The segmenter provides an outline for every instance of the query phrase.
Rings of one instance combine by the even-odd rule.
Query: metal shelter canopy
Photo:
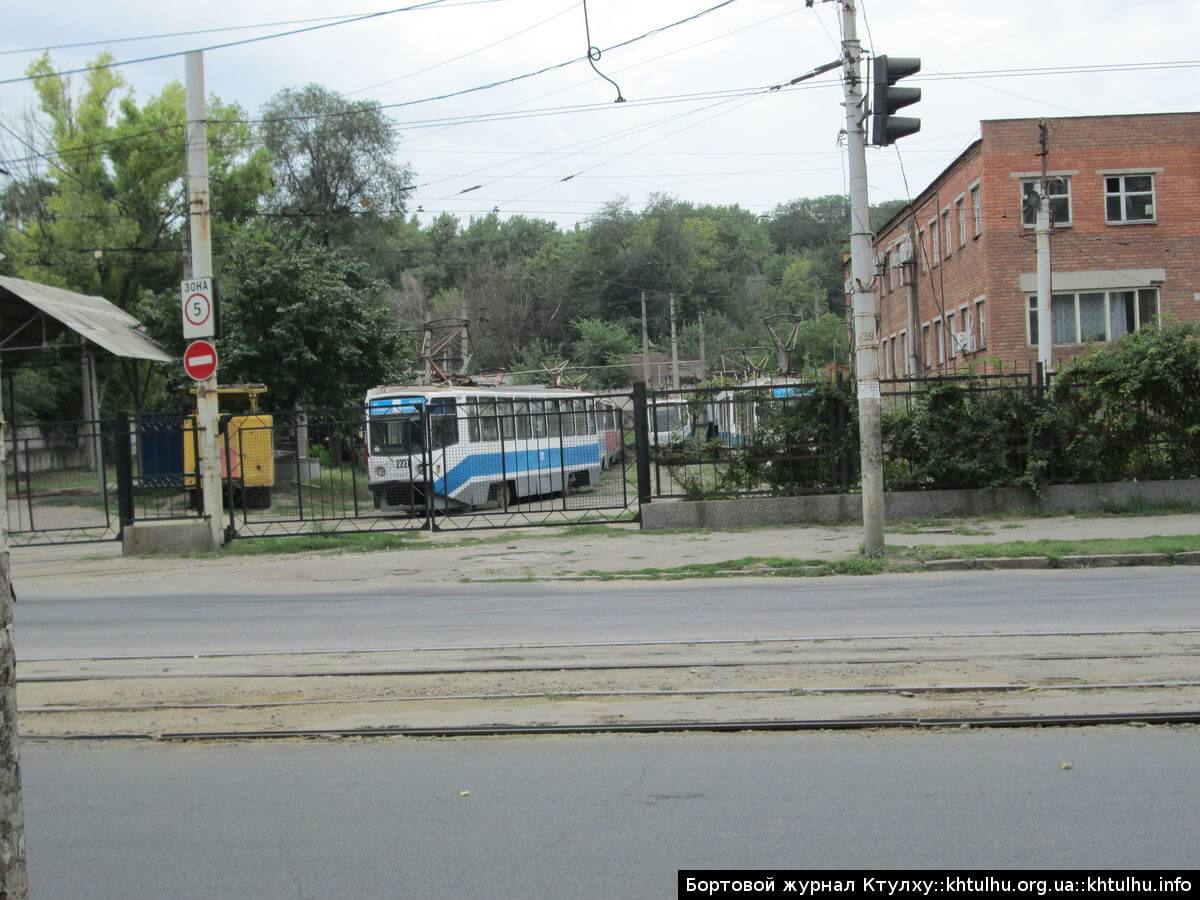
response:
[[[28,356],[51,347],[49,342],[71,331],[85,341],[122,358],[171,363],[172,357],[142,332],[140,322],[105,299],[12,277],[0,276],[0,352],[8,358]]]

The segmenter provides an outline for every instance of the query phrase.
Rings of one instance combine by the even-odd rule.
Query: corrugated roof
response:
[[[172,357],[142,332],[139,321],[105,299],[12,277],[0,276],[0,301],[6,328],[22,324],[13,322],[12,295],[90,342],[119,357],[171,363]]]

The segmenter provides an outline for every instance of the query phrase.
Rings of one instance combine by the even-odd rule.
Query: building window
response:
[[[936,332],[937,354],[937,362],[939,366],[945,364],[945,330],[944,323],[940,317],[933,321],[932,325]]]
[[[986,340],[987,336],[986,331],[985,305],[986,299],[975,300],[976,306],[977,342],[977,349],[984,349],[986,346]]]
[[[1107,223],[1148,222],[1155,222],[1154,174],[1132,174],[1109,176],[1105,177],[1106,219]]]
[[[920,258],[920,264],[921,272],[924,273],[927,269],[926,245],[925,240],[925,232],[923,228],[918,231],[918,251]]]
[[[949,345],[950,357],[953,358],[958,355],[956,351],[954,336],[956,332],[956,324],[955,313],[952,312],[947,315],[947,325],[946,329],[948,337]]]
[[[890,272],[891,252],[886,250],[882,257],[882,289],[884,294],[891,292],[891,279]]]
[[[939,236],[940,232],[938,221],[935,217],[934,219],[929,220],[928,229],[931,236],[931,266],[938,266],[941,253],[940,240]]]
[[[1052,344],[1061,345],[1114,340],[1152,324],[1159,314],[1158,288],[1145,288],[1137,290],[1088,291],[1074,293],[1056,293],[1051,297]],[[1030,346],[1036,346],[1039,338],[1036,294],[1028,297]],[[983,341],[983,306],[979,304],[981,345]]]
[[[905,375],[909,374],[908,360],[909,356],[907,340],[907,334],[906,330],[901,330],[898,336],[900,347],[901,360],[900,363],[900,371]]]
[[[977,237],[981,235],[983,226],[983,222],[980,187],[977,185],[970,189],[970,193],[974,220],[974,236]]]
[[[922,363],[925,368],[929,367],[932,356],[930,338],[930,327],[928,323],[922,324]]]
[[[943,211],[941,215],[944,246],[944,254],[946,258],[950,258],[952,251],[952,246],[953,240],[952,236],[949,209]]]
[[[1050,204],[1051,224],[1057,226],[1067,226],[1071,224],[1070,176],[1052,176],[1047,179],[1047,184]],[[1022,220],[1025,226],[1035,226],[1038,207],[1038,192],[1040,179],[1023,179],[1022,184]]]
[[[960,250],[965,247],[967,238],[965,211],[965,204],[963,199],[959,198],[955,203],[956,217],[958,233],[958,245]]]

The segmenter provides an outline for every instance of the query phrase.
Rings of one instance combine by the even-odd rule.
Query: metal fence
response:
[[[194,496],[196,473],[184,469],[185,443],[195,444],[196,432],[180,417],[154,416],[131,418],[123,415],[109,420],[28,423],[11,428],[6,444],[5,483],[11,543],[15,545],[70,543],[111,540],[119,537],[122,525],[137,520],[168,519],[199,515],[200,509]],[[198,458],[193,449],[190,460]]]
[[[406,416],[377,416],[367,407],[354,416],[264,414],[231,419],[226,427],[228,529],[232,537],[335,531],[453,530],[631,520],[635,515],[636,495],[628,395],[550,399],[478,399],[471,402],[435,401],[413,408]]]
[[[857,404],[851,380],[836,377],[684,390],[582,395],[431,396],[401,410],[368,407],[337,415],[256,412],[223,417],[218,442],[223,491],[222,517],[230,538],[344,531],[459,530],[634,520],[641,504],[660,500],[855,492],[859,481]],[[1132,479],[1200,477],[1200,444],[1171,410],[1133,406],[1107,418],[1094,412],[1088,386],[1045,384],[1028,372],[882,381],[885,488],[889,490],[971,489]],[[198,466],[203,435],[186,415],[170,414],[98,421],[27,424],[11,430],[7,444],[6,487],[11,536],[15,545],[114,539],[133,522],[193,517],[202,514]]]
[[[832,382],[792,382],[672,391],[659,391],[648,394],[648,433],[653,497],[693,499],[767,495],[848,492],[857,479],[857,432],[845,386],[839,379]]]

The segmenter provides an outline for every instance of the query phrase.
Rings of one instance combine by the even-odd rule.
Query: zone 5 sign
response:
[[[185,280],[181,284],[181,306],[183,330],[183,337],[188,340],[215,336],[215,309],[212,280],[209,276]]]

